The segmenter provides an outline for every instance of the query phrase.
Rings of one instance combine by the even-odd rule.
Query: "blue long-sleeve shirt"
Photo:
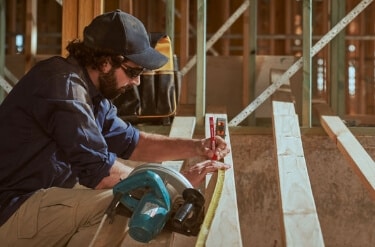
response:
[[[93,188],[100,182],[102,178],[109,175],[109,171],[117,156],[127,160],[133,151],[139,139],[139,131],[129,124],[117,117],[116,107],[108,100],[103,97],[90,80],[85,69],[78,65],[73,58],[52,57],[35,65],[16,85],[0,106],[0,226],[18,209],[20,205],[36,191],[43,188],[56,187],[72,188],[77,182],[88,187]]]

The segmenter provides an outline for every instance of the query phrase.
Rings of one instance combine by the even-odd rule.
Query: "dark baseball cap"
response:
[[[168,58],[151,47],[148,33],[147,33],[143,24],[140,20],[133,16],[120,10],[116,10],[116,11],[105,13],[96,17],[92,21],[84,30],[84,44],[91,48],[105,49],[111,51],[115,54],[121,55],[132,61],[138,65],[151,70],[158,69],[168,62]]]

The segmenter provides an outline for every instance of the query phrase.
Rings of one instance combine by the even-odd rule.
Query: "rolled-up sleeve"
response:
[[[111,152],[116,153],[117,156],[124,159],[128,159],[134,150],[139,139],[139,130],[135,128],[129,123],[125,122],[117,116],[117,109],[111,102],[107,100],[103,100],[100,104],[100,108],[106,110],[99,110],[97,118],[98,125],[104,127],[101,131],[105,139],[108,146],[108,150]]]

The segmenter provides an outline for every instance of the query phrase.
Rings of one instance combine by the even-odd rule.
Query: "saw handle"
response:
[[[171,207],[171,200],[167,189],[160,176],[154,172],[146,170],[129,176],[117,184],[113,189],[115,197],[121,195],[120,202],[132,212],[132,214],[128,224],[129,228],[129,235],[137,241],[146,243],[152,240],[163,228],[168,218]],[[145,192],[139,200],[132,196],[131,192],[137,189],[144,189]]]
[[[140,200],[139,200],[130,195],[132,191],[138,189],[147,188],[150,193],[154,194],[160,203],[169,211],[171,206],[169,193],[159,175],[151,171],[145,171],[132,175],[121,181],[113,188],[114,195],[119,194],[123,195],[119,201],[133,212],[138,205]]]

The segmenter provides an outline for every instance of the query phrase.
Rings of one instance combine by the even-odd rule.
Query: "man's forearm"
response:
[[[201,140],[184,138],[173,138],[162,135],[145,133],[141,131],[139,141],[133,153],[129,159],[137,161],[156,162],[160,162],[168,160],[173,160],[184,159],[203,155],[202,148],[203,144]]]
[[[115,163],[111,167],[109,176],[103,178],[99,184],[94,188],[97,189],[107,189],[112,188],[121,180],[127,178],[130,173],[133,169],[133,168],[122,163],[115,159]]]

